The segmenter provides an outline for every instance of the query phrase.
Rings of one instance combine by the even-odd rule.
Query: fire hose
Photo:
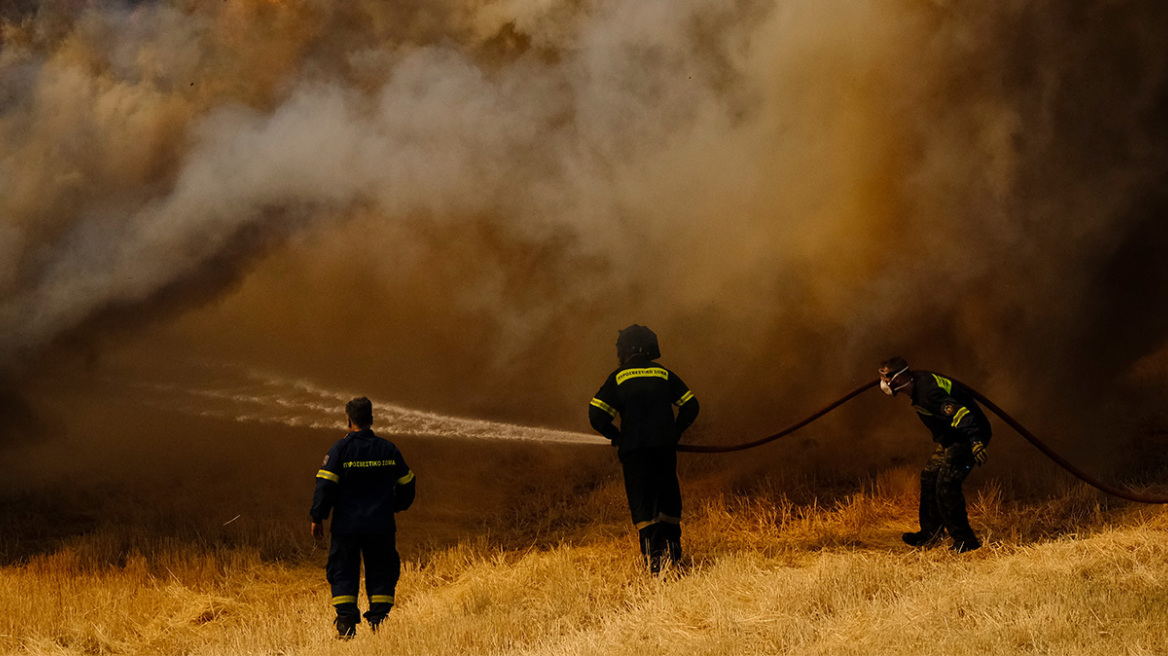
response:
[[[1168,496],[1143,494],[1123,489],[1104,482],[1075,466],[1050,448],[1020,423],[978,391],[953,378],[953,381],[963,386],[976,399],[1045,455],[1065,470],[1080,480],[1110,495],[1136,502],[1151,504],[1168,504]],[[831,412],[862,393],[878,385],[879,381],[875,380],[864,384],[858,387],[800,421],[776,433],[750,442],[733,445],[701,445],[679,444],[676,449],[682,452],[705,453],[724,453],[746,450],[766,444],[791,434]]]

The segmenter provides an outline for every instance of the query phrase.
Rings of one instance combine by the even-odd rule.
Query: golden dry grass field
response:
[[[815,467],[788,459],[803,443],[780,443],[739,455],[679,458],[685,507],[683,568],[655,581],[641,570],[616,455],[606,446],[393,435],[418,477],[418,501],[399,517],[399,547],[405,564],[394,609],[378,636],[361,626],[353,642],[335,641],[324,569],[327,548],[309,537],[307,511],[319,458],[343,432],[174,415],[104,395],[102,405],[73,403],[67,424],[47,425],[53,437],[6,449],[11,473],[19,474],[0,480],[0,654],[985,654],[1168,654],[1168,510],[1109,499],[1050,470],[1036,453],[1006,436],[997,437],[991,462],[967,482],[971,519],[987,546],[960,556],[942,546],[922,552],[901,544],[900,533],[915,528],[918,462],[873,466],[871,473],[811,474]],[[116,422],[102,421],[111,405],[130,408]],[[927,436],[920,436],[919,459],[928,456]]]
[[[714,469],[683,465],[686,563],[658,581],[641,572],[616,465],[602,452],[521,445],[488,447],[472,445],[413,446],[420,483],[418,506],[399,518],[404,566],[396,607],[378,636],[361,627],[351,643],[333,640],[323,549],[311,543],[303,513],[315,461],[259,476],[268,490],[235,521],[229,499],[255,483],[238,477],[219,487],[211,483],[233,470],[211,467],[178,484],[141,475],[137,486],[64,482],[6,497],[2,567],[0,571],[0,654],[1168,654],[1168,513],[1163,509],[1110,502],[1078,486],[1043,497],[1007,500],[998,481],[983,477],[971,493],[971,515],[987,546],[959,556],[943,547],[913,551],[898,540],[915,522],[916,472],[910,465],[850,483],[756,477],[731,483]],[[430,461],[457,471],[439,495],[438,477],[424,475]],[[537,487],[523,480],[539,470]]]

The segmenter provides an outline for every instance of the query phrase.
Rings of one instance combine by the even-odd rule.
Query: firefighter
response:
[[[887,394],[894,396],[902,394],[910,401],[919,418],[931,432],[937,446],[921,473],[921,488],[919,512],[920,530],[903,534],[902,539],[909,545],[917,547],[931,543],[945,529],[953,540],[952,549],[960,553],[974,550],[982,546],[969,525],[962,484],[974,466],[984,464],[988,456],[986,448],[991,438],[991,429],[988,419],[968,390],[950,379],[932,372],[910,370],[906,361],[899,356],[884,361],[879,369],[881,389]]]
[[[681,435],[695,420],[699,411],[698,400],[677,375],[654,362],[660,355],[656,335],[646,327],[635,324],[619,332],[616,344],[619,366],[607,379],[590,403],[589,418],[592,427],[618,447],[618,457],[622,466],[628,502],[633,522],[638,530],[641,552],[651,573],[658,574],[666,560],[679,564],[681,557],[681,496],[676,470],[676,446]],[[620,415],[620,428],[612,422]],[[678,406],[676,418],[672,406]]]
[[[354,636],[361,617],[357,603],[362,557],[364,562],[369,609],[364,615],[374,633],[393,607],[395,588],[400,575],[401,562],[396,547],[394,513],[408,509],[415,498],[415,476],[394,444],[372,432],[373,408],[369,399],[361,397],[350,400],[346,406],[349,433],[330,448],[316,477],[316,486],[310,515],[312,537],[318,540],[324,537],[324,520],[332,513],[330,546],[326,572],[336,613],[335,624],[339,638],[348,640]]]

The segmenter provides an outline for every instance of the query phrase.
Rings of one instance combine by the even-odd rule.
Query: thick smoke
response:
[[[805,0],[343,2],[327,0],[181,0],[131,5],[57,1],[7,12],[0,59],[0,363],[18,380],[59,347],[135,335],[134,348],[189,349],[209,357],[259,361],[374,388],[378,394],[423,407],[580,428],[585,401],[614,363],[615,329],[639,321],[659,331],[667,362],[700,394],[710,432],[766,431],[814,401],[873,377],[878,360],[900,353],[918,365],[948,371],[1025,410],[1022,418],[1054,417],[1086,396],[1135,386],[1163,393],[1168,325],[1164,181],[1168,166],[1168,11],[1159,2],[988,2]]]

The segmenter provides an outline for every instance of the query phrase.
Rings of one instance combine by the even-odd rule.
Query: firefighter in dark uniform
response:
[[[928,427],[937,445],[921,474],[921,490],[919,515],[920,531],[903,534],[903,540],[911,546],[923,546],[939,536],[943,528],[953,540],[952,548],[958,552],[971,551],[981,546],[969,524],[962,484],[974,466],[984,464],[988,456],[986,448],[991,438],[991,429],[988,419],[968,390],[950,379],[932,372],[910,370],[904,358],[896,357],[884,362],[879,370],[882,391],[890,395],[903,394],[909,399],[920,420]]]
[[[646,327],[635,324],[619,332],[617,342],[618,368],[610,375],[591,401],[589,415],[591,426],[618,447],[632,520],[639,532],[641,552],[651,572],[657,575],[666,559],[678,564],[681,558],[681,496],[676,470],[676,446],[681,435],[697,417],[700,407],[693,394],[677,375],[652,361],[660,357],[656,335]],[[620,415],[620,428],[612,422]],[[676,418],[672,406],[678,406]]]
[[[365,584],[370,606],[364,616],[374,632],[393,606],[395,589],[400,575],[401,563],[396,547],[394,513],[407,509],[415,498],[415,476],[394,444],[376,435],[371,429],[373,421],[372,404],[366,397],[352,399],[346,406],[349,433],[330,448],[316,477],[316,488],[310,513],[312,535],[316,540],[324,537],[323,521],[332,513],[330,547],[326,571],[336,613],[335,623],[340,639],[352,639],[361,617],[357,604],[362,557],[365,565]]]

